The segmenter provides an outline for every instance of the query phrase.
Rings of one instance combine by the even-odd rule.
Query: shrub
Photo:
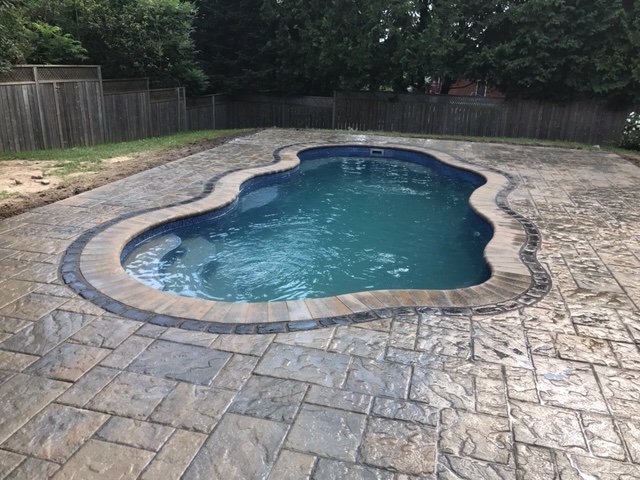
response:
[[[628,117],[625,124],[620,145],[623,148],[635,150],[640,150],[640,113],[631,112]]]

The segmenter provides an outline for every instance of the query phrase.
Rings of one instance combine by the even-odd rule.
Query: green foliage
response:
[[[206,88],[206,80],[195,61],[195,47],[192,39],[194,8],[191,3],[177,0],[85,0],[76,12],[75,23],[71,22],[69,28],[87,49],[90,62],[102,65],[103,78],[118,78],[149,77],[153,87],[184,85],[192,95],[200,93]]]
[[[274,36],[266,45],[273,52],[277,52],[276,81],[280,90],[292,90],[297,93],[319,94],[330,95],[335,90],[376,90],[400,87],[404,89],[408,86],[406,72],[418,46],[413,46],[414,26],[418,23],[413,10],[414,1],[408,0],[334,0],[329,2],[321,0],[310,1],[296,0],[265,0],[263,8],[263,15],[273,27]]]
[[[26,61],[32,64],[79,64],[88,59],[87,52],[80,42],[76,40],[68,33],[64,33],[60,27],[52,26],[47,23],[42,23],[32,22],[28,28],[28,35],[30,47],[30,51],[27,56]]]
[[[511,96],[558,100],[568,100],[581,97],[595,97],[624,103],[640,97],[640,66],[637,53],[640,49],[640,24],[637,5],[628,0],[560,0],[409,0],[373,1],[353,0],[264,0],[262,18],[272,27],[273,35],[264,45],[276,59],[275,74],[279,88],[300,93],[330,94],[334,89],[390,89],[403,92],[410,85],[420,92],[425,90],[425,77],[440,78],[447,86],[459,79],[489,80]]]
[[[636,1],[635,12],[632,12],[631,17],[633,20],[629,22],[629,38],[630,40],[627,46],[631,53],[633,61],[631,62],[632,80],[636,86],[638,86],[636,91],[640,91],[640,60],[638,54],[640,50],[640,1]],[[639,101],[636,97],[637,102]]]
[[[624,105],[640,99],[640,0],[395,0],[0,0],[0,69],[18,61],[77,63],[86,54],[85,62],[102,65],[104,78],[149,77],[153,87],[186,85],[190,95],[204,92],[210,80],[212,92],[280,91],[295,94],[331,95],[334,90],[428,91],[429,79],[440,78],[446,87],[459,79],[484,80],[497,86],[509,96],[553,100],[567,100],[589,97]]]
[[[486,41],[487,27],[493,17],[504,10],[504,3],[499,0],[467,0],[459,2],[451,2],[447,0],[434,0],[429,2],[425,14],[425,27],[420,37],[420,46],[427,52],[424,64],[426,68],[424,74],[434,78],[440,78],[447,87],[456,80],[465,79],[485,79],[486,73],[481,58],[482,48]]]
[[[631,79],[631,66],[638,61],[629,46],[629,16],[624,10],[620,0],[531,0],[523,2],[512,1],[508,8],[488,19],[487,26],[481,46],[479,67],[474,72],[482,73],[509,95],[554,100],[568,100],[579,97],[621,98],[629,97],[629,89],[635,88]]]
[[[9,69],[12,64],[24,61],[24,53],[28,46],[27,32],[25,26],[25,22],[21,11],[18,7],[17,2],[13,0],[0,0],[0,73],[5,72]]]
[[[197,11],[194,24],[195,28],[194,36],[200,64],[211,80],[211,92],[253,92],[272,89],[276,53],[268,50],[265,46],[265,41],[272,37],[270,26],[261,15],[263,0],[196,0],[195,4]]]
[[[632,150],[640,150],[640,113],[631,112],[626,121],[620,143],[620,147]]]
[[[195,46],[192,38],[195,9],[190,1],[174,0],[29,0],[22,8],[24,16],[32,22],[29,27],[30,50],[29,61],[36,63],[87,63],[101,65],[104,78],[149,77],[152,87],[185,86],[190,94],[200,94],[206,89],[208,82],[207,77],[197,64]]]

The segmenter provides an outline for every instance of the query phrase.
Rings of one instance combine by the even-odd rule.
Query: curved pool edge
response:
[[[60,271],[66,284],[86,299],[108,311],[124,317],[157,325],[218,333],[276,333],[355,323],[418,311],[454,315],[497,313],[536,303],[550,290],[550,277],[537,261],[536,254],[540,244],[540,235],[533,223],[509,208],[506,196],[517,187],[517,181],[503,172],[462,160],[444,152],[397,143],[367,144],[370,148],[394,148],[426,154],[447,165],[474,172],[485,178],[486,183],[475,190],[470,198],[470,206],[493,226],[494,234],[483,252],[491,271],[490,279],[479,285],[451,290],[380,290],[347,294],[324,298],[262,303],[230,303],[184,297],[159,291],[144,285],[128,275],[120,263],[121,253],[129,242],[145,232],[170,222],[219,209],[231,204],[238,196],[244,183],[256,177],[288,171],[299,166],[298,153],[312,148],[352,146],[352,143],[317,142],[292,145],[280,148],[273,153],[274,163],[231,172],[218,179],[212,191],[207,190],[189,202],[144,212],[113,221],[83,235],[70,246],[63,258]]]

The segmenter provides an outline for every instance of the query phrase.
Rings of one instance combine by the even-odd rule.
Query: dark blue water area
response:
[[[489,278],[490,272],[483,258],[483,251],[492,234],[492,228],[469,207],[469,196],[485,180],[475,173],[447,166],[429,156],[415,152],[357,147],[313,149],[300,154],[301,162],[299,169],[281,175],[261,177],[245,184],[237,201],[230,207],[209,215],[167,225],[136,240],[125,251],[123,265],[130,274],[142,282],[158,289],[186,296],[232,302],[256,302],[324,297],[346,293],[383,289],[451,289],[479,284]]]

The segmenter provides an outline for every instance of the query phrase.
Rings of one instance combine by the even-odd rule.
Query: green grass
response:
[[[622,155],[632,156],[640,158],[640,151],[638,150],[627,149],[619,147],[611,146],[605,146],[604,149]]]
[[[5,191],[0,191],[0,201],[6,200],[7,199],[18,195],[17,193]]]
[[[142,153],[152,153],[184,146],[198,141],[214,139],[232,133],[248,132],[250,129],[242,130],[210,130],[185,132],[163,137],[157,137],[133,141],[67,149],[31,151],[18,153],[0,154],[0,162],[8,160],[20,160],[56,162],[44,169],[46,174],[65,177],[73,173],[95,171],[100,170],[102,161],[111,158]],[[574,148],[592,150],[599,149],[596,146],[573,142],[542,140],[523,138],[506,138],[418,134],[394,132],[364,131],[355,133],[401,137],[411,137],[473,142],[498,143],[521,145],[535,145],[565,148]],[[627,156],[638,156],[638,152],[611,146],[602,146],[603,150],[611,151]]]
[[[251,130],[210,130],[185,132],[163,137],[157,137],[125,142],[98,145],[89,147],[81,147],[66,149],[31,151],[15,153],[0,154],[0,162],[10,160],[45,161],[57,162],[46,170],[48,174],[63,176],[73,173],[99,170],[101,161],[111,158],[141,153],[152,153],[183,146],[202,140],[211,140],[232,133],[239,133]]]

